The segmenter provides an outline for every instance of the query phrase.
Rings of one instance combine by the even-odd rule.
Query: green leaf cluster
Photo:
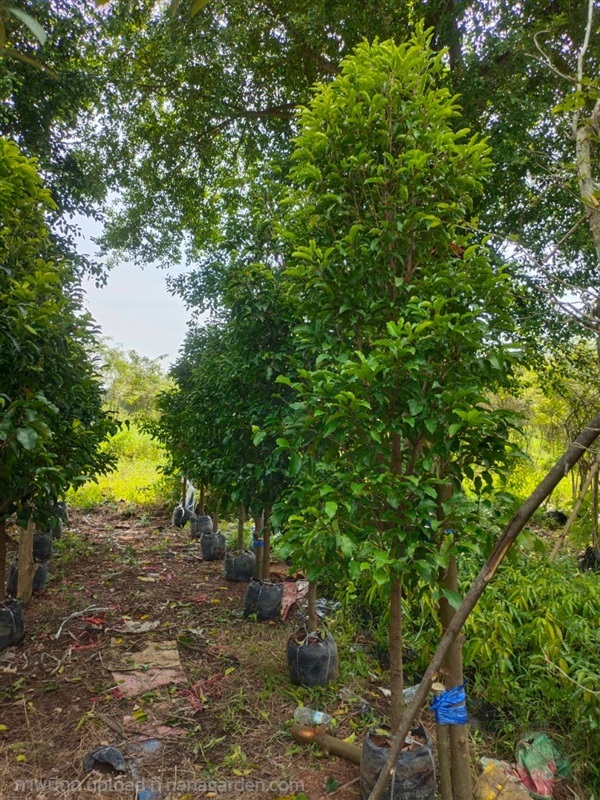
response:
[[[99,450],[99,444],[117,429],[111,415],[102,409],[103,393],[97,372],[88,351],[94,339],[95,326],[82,306],[81,290],[69,266],[60,256],[52,241],[46,217],[54,206],[48,191],[43,187],[34,162],[24,157],[14,141],[0,140],[0,518],[33,504],[42,515],[71,486],[109,469],[114,459]]]

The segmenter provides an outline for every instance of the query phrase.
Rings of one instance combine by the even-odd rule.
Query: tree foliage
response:
[[[459,111],[449,91],[435,82],[443,67],[442,58],[429,50],[422,31],[406,45],[364,43],[342,65],[342,72],[333,82],[319,87],[309,107],[301,115],[291,178],[295,188],[289,201],[292,211],[287,236],[294,253],[286,271],[305,322],[297,328],[298,346],[313,355],[315,368],[301,369],[295,387],[300,396],[290,428],[296,431],[296,453],[308,455],[299,474],[298,494],[287,505],[291,527],[288,543],[304,560],[308,549],[314,574],[338,555],[350,563],[357,579],[367,563],[377,585],[385,584],[391,568],[430,579],[437,576],[439,562],[435,518],[438,486],[451,481],[458,490],[469,479],[479,493],[492,485],[492,474],[506,465],[512,448],[506,442],[512,422],[510,413],[488,407],[485,389],[510,383],[518,355],[509,339],[515,332],[515,301],[518,293],[504,267],[493,267],[485,250],[462,230],[490,164],[488,146],[477,136],[452,124]]]
[[[98,347],[98,355],[102,362],[101,370],[105,389],[105,405],[123,418],[144,421],[156,416],[155,400],[158,393],[168,388],[168,380],[161,362],[163,357],[154,359],[141,355],[134,350],[124,351],[120,346],[111,346],[103,341]]]
[[[45,512],[68,487],[111,468],[111,457],[99,451],[98,445],[117,428],[110,415],[102,409],[103,394],[98,375],[88,353],[95,331],[91,318],[83,309],[80,289],[71,269],[52,242],[45,217],[54,207],[50,194],[42,185],[34,162],[21,155],[15,143],[0,138],[0,376],[0,516],[4,517],[27,503]]]
[[[547,299],[564,296],[565,287],[580,292],[598,289],[596,255],[586,226],[580,224],[544,264],[549,251],[567,234],[583,213],[578,187],[574,145],[570,133],[573,105],[583,104],[583,116],[593,108],[597,95],[598,42],[593,36],[587,51],[585,92],[577,92],[571,79],[561,79],[557,72],[573,77],[586,26],[586,4],[565,0],[549,5],[529,0],[517,6],[506,2],[396,4],[381,0],[365,3],[269,0],[250,5],[234,0],[213,1],[192,17],[188,3],[179,4],[176,16],[157,13],[156,3],[113,3],[106,61],[105,121],[99,141],[122,192],[120,209],[113,217],[105,238],[106,247],[126,250],[141,261],[179,259],[184,244],[192,260],[200,258],[208,282],[213,271],[206,245],[227,236],[228,218],[247,206],[249,170],[277,155],[284,160],[289,154],[297,107],[308,101],[314,80],[332,80],[338,72],[338,62],[364,38],[405,40],[420,18],[433,29],[433,48],[448,47],[443,76],[453,92],[462,94],[463,123],[488,136],[501,168],[488,175],[483,193],[477,198],[475,223],[501,236],[493,246],[506,252],[506,242],[512,238],[522,243],[511,267],[525,275],[537,291],[528,304],[535,325],[547,327],[557,343],[564,339],[566,322]]]

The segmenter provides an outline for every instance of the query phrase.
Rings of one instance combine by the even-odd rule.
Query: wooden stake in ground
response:
[[[26,602],[31,598],[33,589],[34,564],[33,557],[33,537],[35,525],[30,516],[26,528],[22,528],[20,532],[18,558],[18,579],[17,596],[22,602]]]
[[[6,523],[3,519],[0,523],[0,602],[4,601],[6,597],[6,581],[5,583],[6,569],[7,543],[6,534]]]
[[[466,621],[517,537],[533,514],[554,489],[595,441],[600,433],[600,414],[598,414],[588,424],[513,517],[500,537],[482,569],[459,607],[438,646],[413,699],[408,706],[397,730],[388,758],[367,800],[381,800],[394,773],[396,764],[406,737],[417,713],[426,700],[436,675],[441,667],[447,654]]]
[[[557,540],[550,556],[550,562],[554,561],[572,526],[582,505],[592,481],[598,473],[598,469],[600,465],[600,460],[595,460],[587,475],[578,498],[566,523],[561,534]]]

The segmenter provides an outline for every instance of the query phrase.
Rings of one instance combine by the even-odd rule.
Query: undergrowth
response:
[[[149,434],[144,432],[135,424],[128,426],[123,425],[119,432],[106,441],[103,447],[118,457],[117,466],[114,472],[98,477],[96,481],[89,481],[76,490],[68,491],[67,502],[77,508],[86,510],[107,502],[123,502],[134,505],[156,505],[170,501],[172,494],[172,483],[159,470],[166,460],[164,450]]]
[[[470,711],[494,737],[494,748],[506,759],[514,758],[514,748],[520,735],[531,729],[544,730],[561,745],[569,757],[575,782],[584,789],[587,800],[598,800],[600,795],[600,584],[595,573],[578,573],[576,559],[565,556],[553,564],[548,563],[547,554],[521,552],[511,562],[503,565],[467,621],[465,628],[464,664]],[[405,666],[408,679],[420,680],[438,644],[441,632],[431,592],[422,585],[404,600],[404,640]],[[388,618],[383,606],[372,606],[366,613],[359,600],[360,615],[381,648],[386,648]],[[463,592],[469,587],[479,565],[474,562],[462,564]]]

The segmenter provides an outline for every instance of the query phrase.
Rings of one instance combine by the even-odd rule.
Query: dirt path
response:
[[[298,703],[338,711],[342,738],[362,731],[355,710],[337,697],[341,684],[368,693],[377,705],[375,686],[364,686],[365,679],[342,674],[342,683],[327,690],[307,690],[289,685],[284,644],[295,623],[260,623],[241,619],[241,608],[246,585],[225,582],[222,563],[202,562],[198,544],[190,542],[188,531],[173,530],[164,515],[147,512],[138,517],[122,510],[100,509],[88,514],[71,513],[72,533],[65,535],[55,548],[48,588],[32,600],[26,610],[27,635],[23,644],[0,654],[0,797],[6,800],[29,798],[108,798],[154,800],[222,797],[257,798],[295,797],[301,789],[310,800],[326,797],[326,782],[344,784],[358,776],[358,768],[341,760],[325,757],[292,743],[288,724]],[[123,697],[123,684],[116,683],[110,668],[120,665],[128,678],[136,668],[132,654],[146,652],[141,661],[150,660],[153,651],[165,647],[181,682],[150,689],[135,697]],[[126,757],[129,766],[122,779],[83,771],[84,755],[102,745],[117,745]],[[336,800],[357,800],[357,784],[336,794]],[[56,635],[65,617],[91,607],[89,611],[66,622],[58,639]],[[143,632],[123,632],[133,622],[152,628]],[[144,662],[136,672],[146,681],[153,673]]]

